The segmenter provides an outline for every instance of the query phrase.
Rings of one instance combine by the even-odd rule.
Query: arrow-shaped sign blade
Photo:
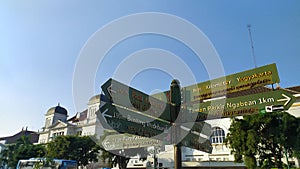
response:
[[[172,120],[171,119],[170,114],[170,106],[171,105],[166,102],[153,97],[146,94],[138,90],[124,84],[113,79],[110,79],[101,86],[102,90],[109,101],[114,104],[117,105],[125,107],[134,111],[138,111],[149,116],[153,116],[153,117],[162,119],[168,121]]]
[[[145,147],[156,146],[160,146],[164,144],[164,142],[159,140],[154,139],[140,136],[128,134],[113,134],[115,135],[110,135],[106,136],[102,143],[103,147],[107,150],[117,150],[128,149]]]
[[[133,134],[141,136],[151,137],[156,136],[164,132],[169,129],[170,125],[170,123],[166,121],[165,121],[145,115],[139,112],[135,111],[110,103],[102,103],[105,104],[100,107],[101,116],[97,115],[100,120],[102,119],[101,123],[105,123],[109,125],[111,129],[115,130],[121,133],[126,133]]]
[[[262,110],[268,108],[265,112],[271,112],[274,108],[278,111],[288,110],[295,101],[296,99],[292,94],[287,91],[283,90],[277,90],[273,91],[248,95],[231,98],[222,99],[211,101],[205,102],[198,104],[193,104],[191,107],[192,111],[197,115],[197,121],[202,121],[212,119],[229,117],[240,116],[251,115],[259,113]]]

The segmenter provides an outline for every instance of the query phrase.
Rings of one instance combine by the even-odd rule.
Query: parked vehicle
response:
[[[37,158],[31,158],[29,159],[19,160],[16,169],[77,169],[77,161],[73,160],[55,159]]]

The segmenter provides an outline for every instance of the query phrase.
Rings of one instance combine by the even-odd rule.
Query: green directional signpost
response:
[[[176,142],[175,146],[176,152],[174,156],[176,158],[177,168],[181,168],[181,149],[177,142],[178,138],[184,135],[176,135],[171,137],[168,133],[164,133],[167,129],[169,129],[176,119],[181,107],[181,98],[179,82],[175,80],[172,81],[170,89],[170,97],[167,102],[162,101],[112,79],[110,79],[101,87],[109,103],[101,103],[100,110],[97,114],[99,119],[104,119],[106,124],[108,124],[112,130],[113,129],[120,133],[126,133],[146,137],[152,137],[163,133],[167,136],[163,137],[164,144],[171,144]],[[211,151],[210,147],[209,140],[200,136],[200,130],[207,131],[203,134],[209,135],[211,127],[207,124],[201,123],[190,124],[190,129],[188,124],[183,125],[187,131],[191,130],[192,134],[185,131],[179,132],[187,135],[187,137],[184,141],[184,145],[199,150],[209,152]],[[148,146],[149,140],[142,144],[135,142],[127,143],[128,146],[124,146],[112,144],[112,140],[117,140],[114,138],[108,138],[102,142],[104,148],[108,150],[123,148],[133,148],[136,146]],[[176,125],[178,130],[182,130],[180,125]],[[171,140],[171,138],[176,138],[176,140]]]
[[[201,121],[210,119],[230,117],[239,116],[249,115],[268,112],[268,108],[273,109],[275,111],[280,110],[280,111],[284,110],[288,110],[295,101],[295,97],[287,91],[283,90],[277,90],[273,91],[255,94],[225,99],[221,99],[202,103],[199,105],[195,103],[192,107],[192,111],[198,113],[197,121]]]
[[[121,133],[133,134],[137,136],[130,136],[122,134],[108,137],[102,143],[107,150],[142,147],[149,145],[156,141],[157,145],[162,143],[162,140],[143,140],[143,138],[137,139],[137,137],[152,137],[164,133],[172,126],[172,136],[168,135],[164,138],[164,144],[174,144],[174,162],[175,169],[181,168],[181,146],[189,147],[198,150],[206,152],[212,152],[212,147],[209,138],[211,134],[211,126],[203,121],[205,120],[229,117],[249,115],[253,114],[287,110],[295,101],[295,97],[285,90],[278,90],[267,92],[230,98],[216,98],[221,96],[225,97],[229,93],[238,92],[280,82],[277,69],[275,64],[268,65],[218,78],[182,88],[180,88],[178,81],[173,80],[170,87],[170,91],[168,91],[150,96],[140,91],[115,80],[110,79],[101,86],[106,98],[107,102],[101,103],[100,110],[97,115],[100,120],[105,121],[104,127],[109,127]],[[129,142],[126,140],[134,139],[130,137],[136,137],[136,142]],[[181,139],[180,143],[175,141]]]

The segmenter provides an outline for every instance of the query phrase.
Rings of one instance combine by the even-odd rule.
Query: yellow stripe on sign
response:
[[[300,103],[294,103],[294,105],[293,103],[291,107],[299,107],[300,105]]]

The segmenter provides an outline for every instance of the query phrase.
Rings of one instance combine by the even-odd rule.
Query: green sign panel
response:
[[[105,104],[100,107],[100,110],[101,114],[97,114],[97,116],[101,116],[103,117],[100,117],[105,119],[107,124],[113,129],[120,133],[126,133],[147,137],[152,137],[160,134],[167,130],[170,126],[169,122],[163,121],[159,119],[144,115],[139,112],[135,112],[131,110],[108,103],[103,103]]]
[[[189,98],[186,102],[192,102],[226,95],[227,93],[231,93],[249,89],[260,86],[264,86],[270,84],[279,83],[280,81],[277,69],[275,64],[268,65],[249,70],[242,72],[237,73],[211,80],[206,81],[195,85],[188,86],[183,88],[183,92],[188,92]]]
[[[167,103],[150,96],[144,93],[126,85],[115,80],[111,79],[109,79],[106,83],[101,86],[102,89],[105,95],[109,101],[118,105],[126,107],[126,108],[141,112],[144,114],[163,119],[169,121],[171,120],[170,113],[170,104]]]
[[[197,121],[219,118],[227,117],[240,116],[256,114],[261,112],[261,110],[267,109],[266,112],[288,110],[295,101],[295,97],[287,91],[283,90],[276,90],[274,91],[261,93],[243,96],[233,98],[223,99],[206,102],[199,104],[193,104],[191,112],[198,112]]]
[[[102,146],[103,146],[105,150],[117,150],[128,149],[144,147],[156,146],[160,146],[164,144],[164,142],[159,140],[149,138],[135,135],[127,134],[113,134],[115,135],[110,135],[106,136],[104,140],[102,142]]]

